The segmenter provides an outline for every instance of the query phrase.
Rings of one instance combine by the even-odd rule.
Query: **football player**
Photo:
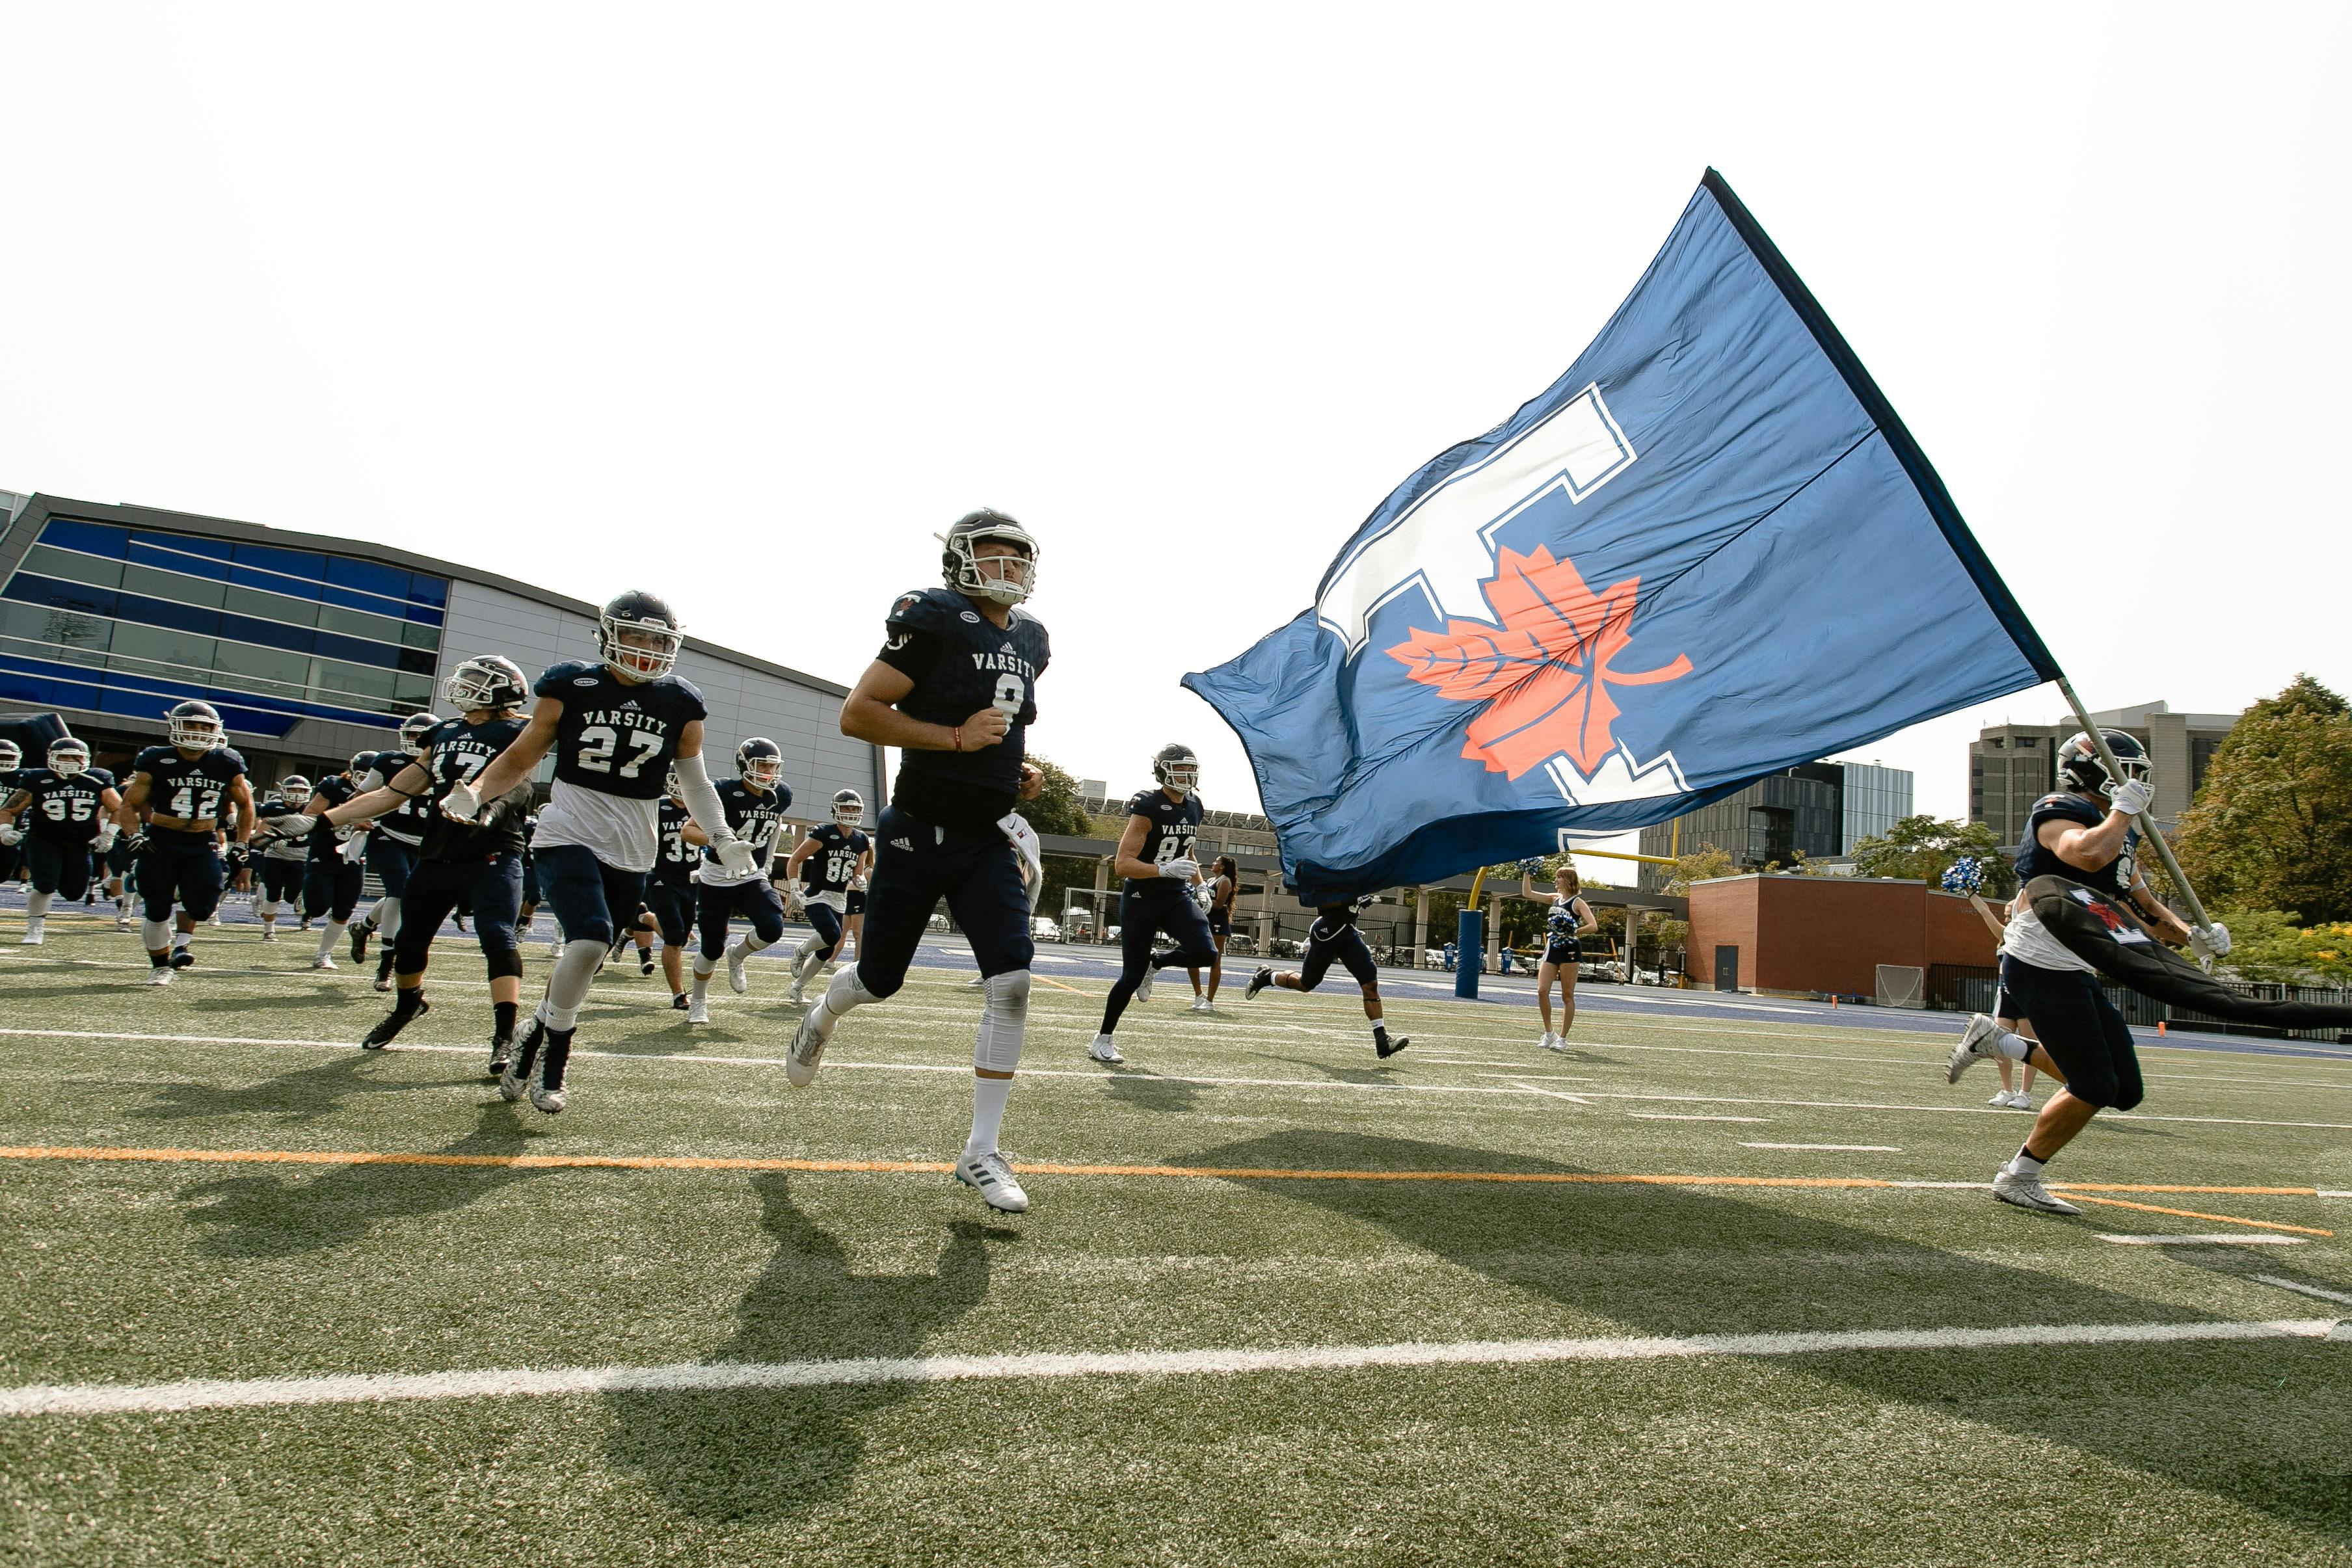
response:
[[[14,790],[23,771],[23,752],[20,745],[16,740],[0,738],[0,799]],[[20,881],[20,862],[25,859],[25,852],[17,845],[0,846],[0,883]]]
[[[817,826],[795,847],[786,864],[787,878],[801,883],[803,910],[816,934],[800,943],[793,960],[793,981],[789,1000],[804,1004],[804,987],[839,951],[846,926],[851,898],[863,898],[856,890],[872,862],[872,842],[863,830],[864,800],[856,789],[843,789],[833,797],[831,822]]]
[[[15,770],[13,789],[0,790],[0,846],[14,847],[22,840],[30,868],[31,886],[22,946],[43,945],[47,911],[60,893],[69,903],[81,898],[91,882],[93,851],[102,856],[111,846],[121,800],[108,774],[90,767],[88,745],[69,737],[55,741],[47,749],[46,768]]]
[[[1120,901],[1122,969],[1107,999],[1100,1030],[1088,1048],[1096,1061],[1115,1064],[1125,1060],[1113,1040],[1118,1021],[1131,998],[1148,1000],[1157,969],[1175,963],[1196,968],[1213,967],[1218,956],[1202,901],[1202,880],[1193,854],[1203,809],[1197,793],[1199,758],[1189,747],[1171,743],[1155,754],[1151,768],[1159,788],[1138,793],[1128,804],[1128,818],[1113,866],[1125,880]],[[1155,952],[1154,939],[1163,930],[1176,940],[1176,947]]]
[[[1999,1056],[2027,1061],[2063,1080],[2063,1087],[2046,1100],[2024,1145],[1996,1175],[1990,1190],[2000,1202],[2049,1213],[2077,1215],[2080,1207],[2051,1195],[2041,1181],[2042,1169],[2104,1108],[2128,1112],[2142,1101],[2144,1083],[2130,1030],[2104,990],[2097,971],[2046,930],[2025,898],[2013,905],[2002,940],[2000,982],[2008,1008],[2032,1021],[2037,1040],[2028,1040],[1982,1014],[1973,1016],[1947,1068],[1951,1082],[1975,1061]],[[2063,788],[2034,804],[2015,862],[2020,884],[2048,874],[2087,886],[2133,908],[2160,939],[2221,956],[2230,950],[2226,927],[2196,934],[2151,894],[2137,868],[2137,819],[2153,800],[2151,769],[2144,747],[2126,731],[2106,730],[2104,737],[2124,777],[2111,779],[2088,733],[2076,733],[2061,746],[2055,762]]]
[[[225,884],[225,862],[219,847],[225,810],[234,808],[237,839],[249,842],[257,815],[243,758],[226,744],[226,730],[218,711],[208,703],[192,700],[179,703],[166,712],[168,744],[144,748],[134,759],[116,812],[117,826],[133,849],[137,886],[143,904],[142,942],[151,959],[150,985],[169,985],[174,971],[194,964],[190,943],[194,925],[215,911]]]
[[[458,822],[471,822],[484,800],[499,800],[524,781],[551,749],[555,757],[553,784],[532,840],[538,882],[565,936],[543,998],[524,1028],[499,1085],[509,1102],[528,1093],[535,1109],[560,1113],[566,1103],[566,1071],[579,1013],[619,927],[643,905],[646,878],[658,853],[658,809],[669,768],[675,767],[688,809],[698,821],[713,824],[709,849],[724,868],[738,873],[754,860],[752,849],[731,833],[701,753],[706,706],[698,690],[672,672],[685,639],[679,622],[665,601],[634,590],[608,601],[598,614],[597,660],[562,662],[542,673],[533,689],[537,699],[525,731],[474,779],[456,782],[442,796],[438,809]]]
[[[695,867],[700,857],[696,845],[685,837],[692,821],[683,803],[683,788],[671,768],[666,781],[666,793],[657,805],[658,850],[656,863],[647,883],[646,900],[662,940],[661,966],[673,995],[673,1008],[681,1011],[690,1007],[685,981],[686,956],[696,912]]]
[[[280,904],[299,900],[307,853],[301,836],[286,833],[281,825],[284,818],[308,813],[312,793],[310,782],[305,775],[294,774],[280,779],[273,795],[257,806],[256,836],[253,841],[256,891],[255,900],[265,943],[277,941],[276,926]]]
[[[310,812],[278,819],[278,832],[301,831],[298,824],[308,824],[304,838],[307,853],[300,904],[306,921],[322,921],[321,931],[310,967],[318,971],[336,968],[332,953],[351,919],[362,889],[364,844],[356,837],[365,827],[331,825],[322,818],[325,810],[351,800],[360,793],[354,774],[367,770],[374,753],[356,753],[343,771],[322,777],[313,785]]]
[[[1214,999],[1222,983],[1222,959],[1232,932],[1233,910],[1240,890],[1237,862],[1231,854],[1222,854],[1213,862],[1207,873],[1205,915],[1217,957],[1210,967],[1206,990],[1203,994],[1199,967],[1188,967],[1188,974],[1195,991],[1193,1012],[1214,1012]]]
[[[390,946],[396,937],[405,884],[419,853],[425,827],[433,810],[428,799],[402,797],[397,810],[376,821],[366,835],[365,871],[376,877],[383,892],[363,917],[352,923],[349,931],[351,956],[354,963],[363,962],[370,937],[381,935],[384,946],[380,954],[374,989],[388,991],[394,960]],[[423,757],[422,737],[443,721],[430,711],[413,714],[400,724],[398,748],[376,753],[356,779],[362,794],[380,790],[412,762]]]
[[[1532,901],[1547,896],[1546,946],[1536,971],[1538,998],[1542,1027],[1540,1048],[1559,1052],[1569,1050],[1565,1036],[1573,1024],[1582,936],[1597,932],[1599,926],[1588,903],[1580,897],[1580,880],[1570,861],[1564,859],[1553,873],[1554,890],[1549,896],[1536,894],[1531,877],[1540,862],[1522,867],[1522,897]],[[1556,979],[1561,990],[1561,1025],[1558,1032],[1553,1031],[1550,988]]]
[[[1028,1197],[998,1148],[1002,1120],[1023,1044],[1034,955],[1029,899],[1012,838],[1017,801],[1037,794],[1043,775],[1024,758],[1026,730],[1036,717],[1034,689],[1051,655],[1045,628],[1019,605],[1034,591],[1040,556],[1034,537],[1011,517],[982,509],[961,517],[942,538],[944,585],[902,594],[886,616],[886,643],[842,707],[841,728],[850,737],[900,749],[901,764],[892,798],[877,823],[866,928],[856,966],[841,970],[801,1021],[786,1060],[787,1081],[798,1087],[813,1082],[827,1041],[846,1012],[898,992],[938,900],[944,895],[971,946],[985,983],[975,1045],[974,1116],[954,1173],[995,1209],[1022,1212]]]
[[[1385,1028],[1383,1005],[1378,990],[1378,968],[1356,923],[1363,904],[1371,903],[1371,894],[1361,899],[1321,904],[1310,930],[1301,970],[1277,973],[1269,967],[1259,967],[1245,992],[1245,999],[1253,999],[1268,986],[1302,992],[1312,991],[1319,985],[1333,960],[1339,961],[1360,984],[1366,1019],[1370,1022],[1376,1056],[1382,1061],[1408,1048],[1409,1037],[1390,1038]]]
[[[695,956],[688,1023],[709,1023],[707,985],[723,951],[732,992],[748,992],[747,957],[781,939],[783,927],[782,902],[767,877],[767,861],[793,791],[781,781],[783,757],[772,740],[754,737],[742,741],[737,751],[738,777],[716,786],[725,831],[752,852],[749,864],[737,866],[720,861],[715,847],[707,847],[696,873],[699,885],[697,914],[701,943]],[[730,917],[738,915],[749,921],[752,931],[730,944],[727,939]],[[688,841],[710,846],[710,836],[698,819],[682,832]]]
[[[383,1050],[418,1014],[429,1009],[423,988],[434,936],[463,899],[473,908],[475,936],[485,956],[494,1018],[488,1072],[500,1077],[510,1061],[519,1010],[521,966],[515,925],[520,901],[522,825],[532,793],[527,780],[480,804],[463,823],[436,810],[424,817],[418,856],[409,866],[395,935],[386,938],[397,986],[394,1010],[362,1040],[363,1049]],[[421,800],[438,804],[451,790],[479,776],[527,730],[520,712],[529,690],[521,669],[496,654],[471,657],[453,668],[442,694],[460,716],[437,722],[416,739],[416,751],[383,786],[328,808],[319,819],[321,829],[392,813],[401,803]]]

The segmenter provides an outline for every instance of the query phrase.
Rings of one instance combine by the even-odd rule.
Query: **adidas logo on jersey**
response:
[[[901,837],[890,841],[891,847],[900,850],[911,852],[912,847],[911,842],[908,838]]]
[[[633,711],[638,709],[638,705],[635,698],[625,700],[621,706],[624,711]]]

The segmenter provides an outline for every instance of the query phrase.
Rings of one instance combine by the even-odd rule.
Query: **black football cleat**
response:
[[[362,1050],[383,1050],[396,1037],[414,1018],[429,1011],[429,1003],[419,992],[416,1006],[412,1009],[404,1012],[397,1008],[378,1023],[362,1040]]]
[[[499,1079],[504,1075],[514,1046],[512,1035],[496,1035],[490,1044],[490,1058],[488,1068],[488,1076],[492,1079]]]
[[[169,960],[170,967],[175,970],[184,969],[193,966],[195,961],[191,949],[185,946],[176,946],[172,951]]]
[[[684,1011],[689,1009],[690,1004],[688,996],[683,992],[674,995],[672,1006],[675,1010]]]
[[[369,938],[374,928],[365,921],[351,925],[347,932],[351,959],[355,965],[364,962]]]
[[[1403,1051],[1410,1043],[1409,1038],[1395,1038],[1397,1039],[1376,1041],[1376,1054],[1381,1060],[1385,1060]]]
[[[1245,1000],[1252,999],[1263,990],[1274,983],[1274,971],[1269,967],[1259,968],[1253,977],[1245,992]]]
[[[530,1090],[530,1082],[546,1033],[544,1025],[534,1011],[527,1021],[499,1077],[499,1087],[500,1096],[510,1103],[520,1100]]]

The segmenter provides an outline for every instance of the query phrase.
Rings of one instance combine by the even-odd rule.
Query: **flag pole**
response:
[[[2143,811],[2137,820],[2143,834],[2154,846],[2165,870],[2189,908],[2192,924],[2200,928],[2210,928],[2211,922],[2151,813]],[[2090,741],[2110,781],[2120,781],[2124,776],[2100,727],[2095,724],[2064,674],[2059,674],[2054,680]]]

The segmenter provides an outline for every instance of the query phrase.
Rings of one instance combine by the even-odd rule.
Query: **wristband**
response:
[[[953,749],[960,753],[961,749],[961,725],[952,726],[952,740]]]

